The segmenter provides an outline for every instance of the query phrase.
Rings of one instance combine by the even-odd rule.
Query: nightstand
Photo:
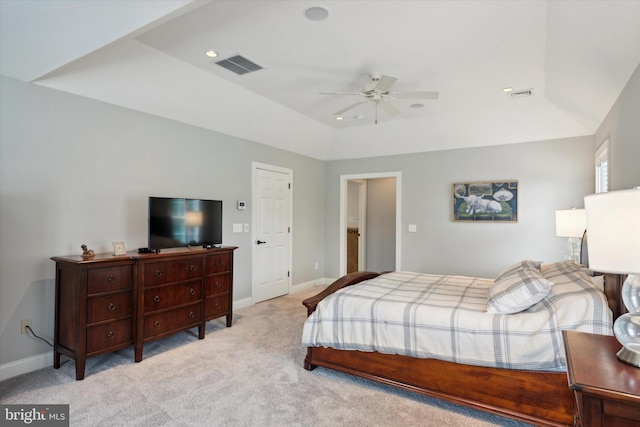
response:
[[[631,366],[619,361],[615,356],[621,346],[614,336],[605,336],[572,331],[563,331],[563,336],[567,361],[567,371],[569,387],[574,391],[576,401],[577,425],[584,427],[600,426],[607,427],[615,427],[640,426],[640,369]]]

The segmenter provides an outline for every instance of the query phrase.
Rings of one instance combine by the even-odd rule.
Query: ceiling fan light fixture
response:
[[[502,92],[507,93],[511,92],[512,90],[513,92],[513,88],[511,87],[504,87],[502,90]]]
[[[313,7],[307,8],[304,12],[305,17],[310,20],[315,21],[321,21],[327,18],[329,14],[328,10],[322,7],[315,6]]]
[[[335,120],[340,121],[344,119],[342,116],[337,116],[336,115]]]
[[[216,51],[212,50],[207,50],[205,53],[206,56],[212,58],[214,58],[218,56],[218,53]]]

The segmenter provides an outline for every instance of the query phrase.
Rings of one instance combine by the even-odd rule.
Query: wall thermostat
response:
[[[237,209],[242,210],[246,209],[246,202],[244,201],[237,201]]]

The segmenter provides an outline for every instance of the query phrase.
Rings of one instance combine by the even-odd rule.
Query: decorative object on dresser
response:
[[[82,251],[83,249],[82,258],[86,260],[93,258],[95,255],[95,254],[94,250],[90,249],[84,244],[82,244],[81,247]]]
[[[116,242],[113,242],[114,255],[118,256],[121,255],[125,255],[126,253],[125,245],[124,242],[120,241]]]
[[[580,251],[582,238],[585,232],[586,224],[585,213],[585,209],[575,209],[575,207],[571,209],[561,210],[555,210],[556,237],[567,237],[568,241],[567,246],[568,250],[568,254],[565,259],[571,260],[579,264],[581,263]]]
[[[640,426],[640,375],[634,367],[619,362],[614,355],[619,346],[617,340],[612,336],[607,336],[584,333],[573,331],[564,331],[563,336],[567,361],[567,373],[569,385],[575,394],[577,423],[573,424],[585,427],[609,427]]]
[[[586,218],[589,237],[589,260],[590,268],[609,273],[628,274],[622,289],[622,299],[629,313],[620,316],[614,323],[614,334],[623,347],[617,354],[618,359],[636,367],[640,367],[640,186],[633,189],[596,194],[585,197]]]
[[[206,321],[226,315],[226,326],[230,327],[232,323],[233,281],[233,252],[237,247],[230,246],[210,249],[194,248],[176,248],[157,253],[116,256],[112,254],[97,254],[91,259],[75,256],[51,258],[56,262],[56,294],[54,348],[54,368],[60,368],[62,354],[76,360],[76,380],[84,379],[86,358],[122,349],[134,345],[135,362],[142,361],[144,344],[198,326],[198,338],[204,339]]]

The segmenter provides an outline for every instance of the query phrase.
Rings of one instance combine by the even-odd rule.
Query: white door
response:
[[[290,281],[290,265],[291,261],[290,244],[291,231],[290,227],[291,187],[292,175],[291,171],[277,168],[269,169],[269,166],[254,164],[253,203],[254,207],[253,216],[253,274],[252,297],[254,303],[277,297],[289,293]]]

